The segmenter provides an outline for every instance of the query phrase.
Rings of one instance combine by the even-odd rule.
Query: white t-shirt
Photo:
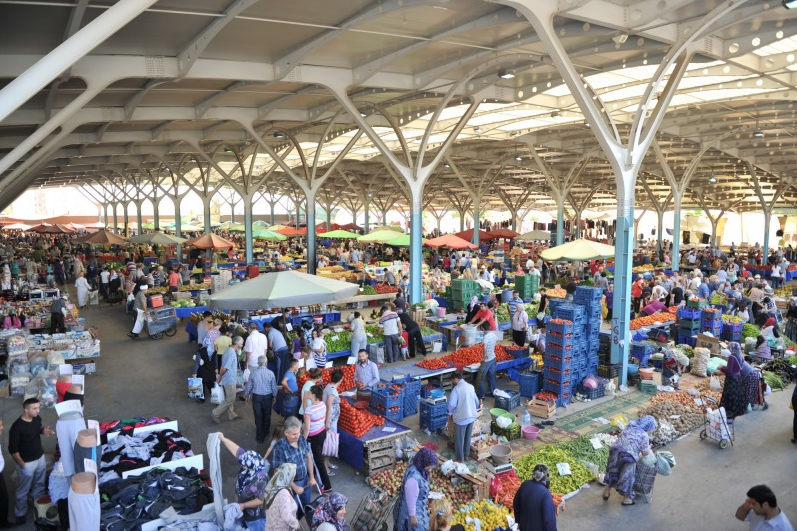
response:
[[[794,529],[782,509],[777,516],[767,521],[763,515],[758,515],[751,509],[745,520],[746,522],[750,522],[750,531],[794,531]]]
[[[110,272],[105,270],[103,270],[100,274],[101,279],[101,283],[105,284],[109,282]]]
[[[258,356],[265,355],[267,347],[267,339],[265,335],[259,332],[253,332],[247,337],[244,348],[247,353],[247,365],[250,367],[257,367],[258,363],[257,364]]]

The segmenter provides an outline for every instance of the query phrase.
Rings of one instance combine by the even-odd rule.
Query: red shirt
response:
[[[484,310],[480,310],[475,316],[475,321],[479,321],[483,319],[489,324],[491,330],[496,330],[497,326],[493,315],[489,308],[485,308]]]
[[[643,281],[639,280],[632,285],[632,297],[638,298],[641,297],[642,293],[642,282]]]
[[[178,287],[180,277],[176,272],[172,272],[169,276],[169,286],[172,287]]]

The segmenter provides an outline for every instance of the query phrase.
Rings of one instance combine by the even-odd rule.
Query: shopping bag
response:
[[[203,383],[201,378],[188,377],[188,399],[197,399],[204,400],[204,396]]]
[[[211,403],[219,405],[223,403],[225,399],[225,393],[223,388],[217,382],[211,390]]]
[[[712,376],[710,382],[710,390],[715,392],[719,392],[723,389],[719,380],[716,376]]]
[[[339,434],[328,430],[326,436],[323,446],[322,451],[322,456],[333,457],[338,457]]]
[[[243,372],[243,381],[245,384],[248,380],[250,376],[251,372],[249,368],[247,367]]]

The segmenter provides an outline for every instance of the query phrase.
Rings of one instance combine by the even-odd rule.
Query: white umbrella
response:
[[[579,239],[568,243],[544,250],[539,254],[543,259],[548,261],[565,260],[589,260],[601,258],[615,257],[615,247],[585,239]]]
[[[330,303],[357,295],[359,289],[357,285],[324,277],[293,271],[267,273],[240,283],[211,296],[207,301],[208,308],[231,310],[249,310],[268,309]]]
[[[523,234],[514,238],[517,240],[524,240],[528,241],[539,240],[549,240],[551,236],[551,232],[547,231],[537,230],[533,230]]]

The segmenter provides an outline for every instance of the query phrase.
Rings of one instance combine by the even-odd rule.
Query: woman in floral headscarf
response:
[[[642,455],[649,455],[652,451],[650,447],[649,434],[656,430],[657,423],[654,417],[647,415],[629,423],[616,442],[610,449],[605,476],[605,487],[603,493],[603,499],[608,501],[613,486],[623,497],[622,505],[634,505],[635,503],[631,497],[632,490],[634,483],[637,459]]]
[[[266,490],[269,483],[268,474],[270,467],[267,461],[255,451],[247,451],[241,448],[235,443],[225,437],[222,433],[218,433],[218,438],[236,458],[242,467],[237,478],[236,487],[239,507],[243,513],[243,520],[248,529],[260,531],[265,531],[265,516],[263,510],[263,504],[266,497]]]
[[[475,296],[472,296],[470,303],[467,310],[465,321],[467,323],[471,322],[480,309],[479,298]]]
[[[265,490],[264,507],[266,511],[266,519],[269,531],[296,531],[300,529],[300,525],[296,516],[298,507],[290,487],[293,481],[296,471],[296,464],[286,463],[276,469]]]
[[[430,527],[430,522],[428,506],[428,497],[430,488],[429,473],[438,463],[437,455],[427,448],[422,448],[416,455],[405,473],[397,502],[394,508],[394,531],[427,531]]]
[[[346,531],[351,528],[345,523],[344,519],[346,512],[346,504],[349,502],[345,496],[337,492],[333,492],[325,498],[316,508],[315,512],[312,517],[311,529],[314,531],[319,528],[322,524],[329,524],[337,531]]]

